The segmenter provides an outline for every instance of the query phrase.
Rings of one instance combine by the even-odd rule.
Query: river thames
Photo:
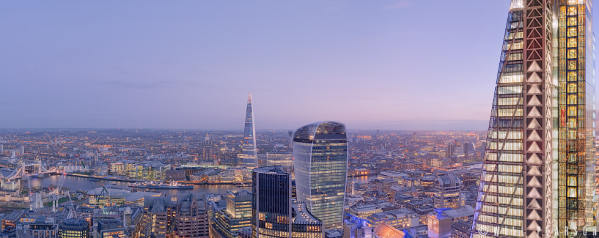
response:
[[[78,192],[76,191],[86,192],[103,186],[128,190],[132,189],[127,186],[131,183],[123,182],[108,181],[102,180],[69,176],[54,175],[42,178],[31,178],[30,187],[35,190],[46,189],[52,187],[62,186],[63,189],[66,189],[72,192]],[[242,189],[250,190],[251,188],[247,187],[241,188],[234,185],[194,185],[194,190],[145,190],[143,191],[159,192],[171,195],[176,195],[180,193],[185,193],[192,192],[198,194],[205,194],[209,193],[218,194],[223,194],[229,191],[236,191]],[[24,185],[29,187],[29,184]]]

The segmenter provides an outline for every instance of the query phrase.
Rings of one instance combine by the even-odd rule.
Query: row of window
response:
[[[522,206],[523,204],[523,199],[521,198],[513,197],[509,197],[489,195],[485,195],[484,200],[485,202],[492,203],[496,203],[505,205],[509,205]]]
[[[497,142],[489,142],[488,147],[488,149],[495,150],[522,150],[523,148],[523,146],[521,142],[506,142],[497,144]]]
[[[500,78],[499,83],[519,83],[523,82],[523,77],[522,73],[502,73],[502,75]],[[515,54],[510,54],[510,56],[513,55]],[[521,56],[521,53],[518,54]]]
[[[523,103],[523,101],[522,97],[510,97],[506,98],[498,98],[497,101],[497,105],[502,106],[520,105],[524,104]]]
[[[483,214],[479,215],[478,220],[483,222],[490,223],[494,223],[511,226],[522,226],[522,219],[504,218],[495,216],[481,215]]]
[[[523,210],[519,208],[499,206],[482,205],[482,211],[485,212],[490,213],[494,213],[499,215],[516,216],[522,216],[523,212]]]
[[[491,185],[484,185],[483,190],[484,192],[497,193],[512,195],[522,195],[524,190],[520,187],[511,186]]]
[[[523,155],[521,154],[516,154],[504,153],[503,151],[500,155],[499,161],[508,162],[522,162],[523,160]],[[487,154],[486,152],[486,160],[493,161],[497,161],[497,154],[488,152]]]
[[[518,130],[519,131],[514,130],[510,131],[501,131],[491,130],[489,133],[488,137],[491,139],[502,139],[500,140],[509,139],[522,139],[522,132]]]
[[[523,172],[522,171],[522,166],[520,165],[515,165],[499,164],[498,168],[497,166],[496,168],[496,164],[485,164],[484,168],[485,168],[486,171],[493,172],[497,171],[500,172],[519,173]]]
[[[476,224],[476,229],[478,232],[473,236],[477,238],[481,237],[490,237],[505,236],[514,237],[512,236],[519,237],[523,237],[524,235],[524,231],[519,228],[509,228],[503,227],[499,228],[499,227],[481,224]],[[490,236],[482,235],[484,234],[488,234],[492,236]]]
[[[514,175],[502,175],[490,174],[486,174],[484,180],[487,182],[497,182],[497,178],[499,178],[499,183],[516,184],[522,184],[523,178],[522,180],[522,176]]]
[[[503,94],[521,94],[522,92],[522,86],[498,86],[498,94],[502,95]]]

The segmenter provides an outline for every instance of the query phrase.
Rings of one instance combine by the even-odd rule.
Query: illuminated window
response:
[[[498,89],[498,94],[520,94],[522,91],[522,86],[500,86]]]
[[[577,62],[574,60],[569,60],[568,63],[568,70],[576,70],[577,68]]]
[[[575,176],[568,176],[568,186],[577,186],[576,180],[577,182],[577,177]]]
[[[574,198],[577,197],[576,194],[577,196],[576,191],[577,191],[576,188],[568,188],[567,196],[570,197]]]
[[[576,37],[577,35],[577,27],[568,27],[567,34],[568,37]]]
[[[568,104],[577,104],[577,99],[576,95],[569,95],[568,98]]]
[[[567,40],[567,47],[577,47],[577,39],[575,38],[571,38]]]
[[[511,97],[507,98],[498,98],[498,105],[521,105],[523,103],[520,97]]]
[[[576,72],[568,72],[567,79],[567,81],[575,81],[577,80],[577,76]]]
[[[577,14],[577,10],[576,6],[571,6],[569,7],[568,8],[568,12],[567,12],[569,16],[575,15]]]
[[[570,59],[575,59],[577,56],[577,50],[575,49],[568,49],[567,54],[567,58]]]
[[[576,26],[577,24],[577,18],[575,17],[568,17],[567,21],[567,25],[570,26]]]
[[[576,107],[568,107],[568,116],[577,116],[577,112]]]
[[[570,93],[576,93],[577,91],[577,85],[574,83],[569,83],[568,86],[567,92]]]
[[[500,83],[507,83],[522,82],[523,80],[523,75],[521,74],[505,74],[507,75],[502,75],[502,77],[500,79]],[[521,58],[521,54],[520,52],[520,56]]]

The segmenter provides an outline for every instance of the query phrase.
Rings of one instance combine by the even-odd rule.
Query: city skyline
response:
[[[238,116],[243,107],[243,99],[249,91],[255,95],[255,107],[261,129],[292,129],[311,121],[328,120],[343,121],[349,128],[368,129],[436,130],[443,129],[485,129],[489,112],[490,93],[493,85],[502,28],[508,1],[439,3],[404,0],[372,2],[307,2],[294,6],[295,13],[287,6],[273,2],[230,6],[226,4],[183,2],[179,4],[162,4],[148,1],[132,18],[128,14],[137,4],[125,4],[113,9],[111,3],[32,5],[20,3],[8,3],[1,17],[7,37],[0,49],[5,52],[0,69],[0,77],[4,79],[3,88],[11,88],[0,96],[0,103],[3,113],[0,128],[158,128],[237,129],[242,122]],[[461,30],[454,31],[450,22],[437,19],[450,18],[464,23],[463,29],[476,28],[478,41],[464,42],[464,35],[472,33]],[[438,18],[410,21],[422,11],[437,13]],[[455,58],[472,57],[477,69],[467,73],[461,68],[473,68],[470,64]],[[324,94],[319,92],[334,86],[341,89]],[[454,12],[473,12],[478,20],[470,22],[471,15]],[[227,19],[230,14],[237,14],[240,20]],[[313,19],[302,18],[309,13],[313,15]],[[436,100],[430,100],[429,94],[435,94]],[[267,4],[272,11],[262,10]],[[310,92],[308,97],[302,97],[304,92]]]
[[[10,2],[0,8],[0,28],[4,32],[0,49],[0,112],[0,238],[278,238],[542,238],[599,237],[599,143],[596,110],[596,63],[592,0],[549,0],[451,1],[415,0],[277,1],[271,0],[231,2],[182,0],[165,2],[156,0],[46,3],[48,2]]]

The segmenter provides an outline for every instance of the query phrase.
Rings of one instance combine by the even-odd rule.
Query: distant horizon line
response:
[[[411,120],[389,121],[381,121],[376,123],[354,122],[347,123],[342,120],[319,120],[322,121],[335,121],[345,124],[348,131],[436,131],[487,131],[488,120]],[[107,127],[103,126],[95,127],[56,127],[52,126],[44,127],[0,127],[0,130],[174,130],[213,131],[243,131],[243,123],[240,123],[239,127],[232,128],[218,127],[213,128],[173,127]],[[286,127],[263,128],[257,122],[256,131],[284,131],[295,130],[300,127],[318,121],[313,121],[306,123],[298,123],[298,126]],[[367,126],[371,124],[374,126]]]

